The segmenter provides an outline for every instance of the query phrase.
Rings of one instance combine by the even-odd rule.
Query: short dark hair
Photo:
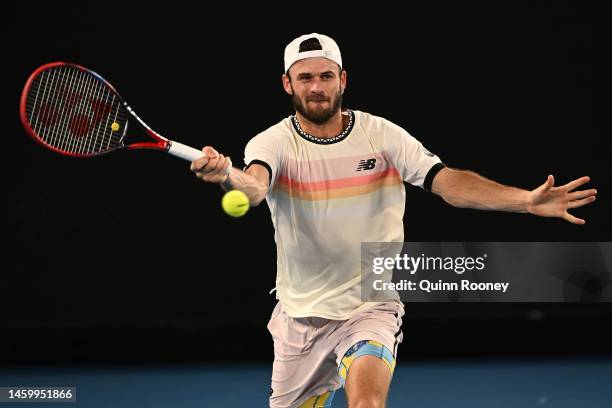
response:
[[[300,43],[299,52],[299,53],[316,50],[321,50],[323,49],[318,39],[316,38],[309,38]]]

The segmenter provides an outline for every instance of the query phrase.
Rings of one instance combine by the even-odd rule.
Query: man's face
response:
[[[317,57],[298,61],[289,68],[289,76],[283,74],[283,84],[286,92],[291,95],[292,104],[297,111],[308,120],[317,124],[324,124],[337,113],[341,106],[343,90],[346,84],[346,72],[340,73],[338,65],[327,58]]]

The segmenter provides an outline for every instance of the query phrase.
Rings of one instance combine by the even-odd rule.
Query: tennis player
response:
[[[277,252],[276,305],[268,325],[274,344],[275,356],[272,373],[270,407],[330,407],[335,390],[344,385],[350,407],[384,407],[396,360],[398,344],[402,341],[401,325],[404,308],[398,298],[383,302],[362,302],[360,294],[360,248],[362,242],[402,242],[406,182],[441,196],[447,203],[459,207],[527,213],[547,217],[559,217],[576,224],[584,224],[584,220],[575,217],[566,211],[595,201],[596,190],[572,191],[590,180],[585,176],[556,188],[552,176],[532,191],[501,185],[472,172],[448,167],[405,130],[383,118],[341,106],[348,78],[337,43],[328,36],[312,33],[295,39],[285,47],[282,86],[291,99],[295,113],[254,137],[246,146],[244,171],[232,167],[229,159],[209,146],[203,148],[204,157],[191,163],[191,169],[201,180],[221,184],[225,190],[238,189],[246,193],[253,207],[267,200],[275,230]]]

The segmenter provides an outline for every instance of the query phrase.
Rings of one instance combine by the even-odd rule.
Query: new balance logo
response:
[[[369,170],[373,169],[375,166],[376,160],[377,159],[374,158],[370,159],[365,159],[360,161],[359,163],[356,171]]]

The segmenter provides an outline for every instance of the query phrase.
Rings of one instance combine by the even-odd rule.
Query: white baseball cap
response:
[[[296,62],[303,59],[317,57],[324,57],[336,63],[342,68],[342,60],[340,51],[338,46],[334,40],[326,35],[315,33],[299,36],[286,46],[284,54],[284,61],[285,73],[287,73],[290,67]],[[312,40],[307,42],[307,40]]]

